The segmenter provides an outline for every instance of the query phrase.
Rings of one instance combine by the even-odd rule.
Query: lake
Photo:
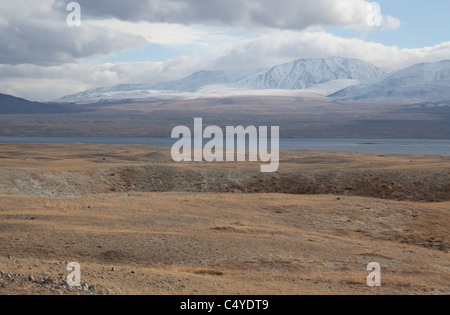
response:
[[[401,140],[347,139],[280,139],[280,149],[285,150],[324,150],[354,152],[380,154],[398,154],[421,155],[443,155],[450,156],[450,140]],[[117,138],[83,137],[0,137],[0,143],[85,143],[108,144],[139,144],[171,147],[177,140],[165,138]]]

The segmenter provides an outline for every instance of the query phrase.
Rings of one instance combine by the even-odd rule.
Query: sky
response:
[[[89,0],[77,0],[80,7],[80,26],[72,26],[67,21],[68,15],[78,12],[66,10],[70,0],[1,0],[0,6],[0,92],[39,101],[52,100],[92,88],[127,83],[152,83],[178,79],[201,70],[256,68],[268,67],[298,59],[337,56],[364,59],[380,67],[399,69],[421,62],[435,62],[450,58],[450,1],[438,0],[377,0],[381,11],[379,25],[373,25],[374,5],[364,0]]]

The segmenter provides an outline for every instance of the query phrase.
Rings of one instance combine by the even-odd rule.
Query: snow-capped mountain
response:
[[[264,70],[262,69],[239,69],[237,70],[229,70],[207,71],[198,72],[191,75],[180,80],[168,82],[159,83],[151,86],[150,90],[163,90],[167,91],[190,92],[196,92],[205,86],[214,85],[226,85],[238,82],[249,76]]]
[[[91,90],[64,97],[59,101],[68,102],[91,102],[113,100],[121,100],[182,97],[189,93],[202,94],[203,91],[213,91],[219,94],[221,89],[228,91],[235,90],[237,94],[250,90],[301,90],[317,86],[317,88],[309,91],[323,95],[327,95],[347,87],[372,80],[386,74],[387,71],[362,60],[334,57],[323,59],[304,59],[291,62],[268,69],[252,69],[209,71],[200,71],[180,80],[153,84],[128,84]]]
[[[234,83],[252,74],[259,73],[262,69],[240,69],[238,70],[200,71],[182,79],[175,81],[163,82],[155,84],[124,84],[111,87],[106,87],[94,89],[63,97],[60,101],[69,102],[90,102],[104,100],[136,99],[156,97],[160,96],[165,98],[175,94],[170,92],[192,93],[197,91],[206,86],[213,85],[225,85]],[[158,92],[156,91],[167,91],[165,92]]]
[[[225,95],[268,95],[271,91],[278,95],[285,93],[291,95],[288,91],[303,91],[336,99],[353,100],[369,100],[386,102],[391,101],[427,101],[450,100],[450,60],[433,63],[414,65],[403,70],[391,73],[362,60],[335,57],[323,59],[303,59],[280,65],[267,69],[253,69],[206,71],[197,72],[180,80],[153,84],[127,84],[91,90],[64,97],[59,101],[68,102],[83,103],[103,101],[124,101],[144,99],[157,99],[194,98]]]
[[[292,89],[297,90],[306,89],[318,84],[336,80],[365,80],[370,79],[384,75],[387,71],[379,68],[365,61],[338,57],[332,57],[325,59],[306,59],[294,61],[286,64],[276,66],[269,70],[261,73],[250,76],[238,82],[239,85],[255,89]]]
[[[405,101],[415,100],[422,101],[427,101],[450,100],[450,59],[435,63],[430,63],[418,64],[394,73],[377,83],[373,84],[366,84],[349,87],[330,95],[330,97],[338,99],[364,100]]]

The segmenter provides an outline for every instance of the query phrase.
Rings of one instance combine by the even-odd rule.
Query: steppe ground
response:
[[[260,174],[258,163],[174,164],[167,148],[140,146],[117,146],[74,144],[2,144],[0,151],[0,294],[362,294],[450,294],[450,157],[385,156],[348,153],[296,151],[282,152],[280,172],[273,174]],[[81,266],[83,289],[73,291],[63,282],[69,273],[66,268],[68,262],[78,262]],[[366,267],[372,261],[382,266],[382,287],[368,288]]]

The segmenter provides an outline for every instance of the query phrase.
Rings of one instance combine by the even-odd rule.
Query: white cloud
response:
[[[431,62],[450,58],[450,42],[434,46],[414,49],[402,49],[356,39],[345,39],[320,31],[326,26],[367,30],[368,1],[359,0],[137,0],[130,2],[120,0],[79,0],[82,8],[82,28],[69,28],[66,23],[68,0],[1,0],[0,7],[0,91],[36,100],[53,99],[91,88],[127,83],[153,83],[180,78],[196,71],[207,69],[266,67],[302,58],[338,56],[357,58],[370,61],[379,66],[399,69],[420,62]],[[163,62],[135,62],[111,64],[89,63],[85,61],[131,49],[142,49],[151,43],[166,45],[193,46],[195,57],[181,57]],[[392,16],[383,16],[381,30],[397,29],[401,22]]]
[[[85,22],[89,25],[97,27],[106,27],[144,38],[150,43],[168,46],[175,46],[179,47],[186,46],[195,47],[195,55],[207,58],[213,57],[220,53],[233,47],[235,43],[244,38],[255,37],[256,35],[246,33],[223,28],[199,26],[200,25],[188,26],[179,24],[157,23],[137,22],[137,23],[122,21],[115,19],[109,19],[105,20],[98,20]]]
[[[111,86],[124,83],[154,83],[179,79],[196,71],[203,66],[202,61],[196,58],[186,57],[182,57],[166,62],[151,62],[104,64],[89,64],[77,63],[54,66],[30,65],[0,65],[0,93],[4,93],[39,101],[54,100],[66,95],[93,88],[104,86]]]
[[[165,45],[194,45],[200,56],[209,57],[231,48],[234,43],[243,38],[243,30],[247,30],[246,36],[256,36],[275,29],[286,29],[299,30],[330,25],[339,27],[360,28],[367,28],[367,1],[361,0],[215,0],[137,0],[132,3],[120,0],[78,0],[82,9],[82,27],[72,28],[66,24],[67,13],[67,0],[3,0],[0,4],[0,37],[3,43],[0,47],[0,64],[26,64],[53,65],[78,62],[88,59],[115,54],[127,50],[142,49],[150,43]],[[395,27],[397,20],[386,16],[386,28]],[[240,30],[241,34],[237,36],[235,30]]]
[[[0,64],[28,64],[55,65],[65,63],[69,63],[89,57],[108,55],[114,52],[135,48],[144,48],[149,43],[142,37],[122,32],[116,29],[106,27],[88,26],[77,28],[69,27],[66,22],[68,12],[60,12],[52,9],[53,0],[36,1],[26,0],[16,1],[2,0],[0,7],[0,37],[2,41],[0,48]]]
[[[108,27],[113,29],[145,38],[148,42],[166,45],[182,45],[191,44],[199,41],[209,33],[197,27],[190,27],[179,24],[158,23],[138,22],[129,22],[116,19],[107,19],[105,20],[90,20],[85,22],[85,25],[101,27]]]
[[[433,62],[447,59],[450,54],[450,42],[430,47],[411,49],[403,49],[393,46],[386,46],[382,44],[355,39],[347,39],[331,35],[325,32],[301,32],[276,30],[254,39],[243,40],[235,44],[235,47],[227,51],[215,61],[215,67],[224,68],[234,68],[243,66],[254,67],[269,66],[304,58],[317,58],[335,56],[363,59],[373,63],[377,66],[398,69],[420,62]]]
[[[369,14],[367,6],[370,2],[362,0],[257,0],[134,0],[131,6],[129,2],[119,0],[78,0],[88,18],[93,19],[103,19],[116,18],[124,21],[162,23],[193,25],[197,24],[213,26],[227,26],[243,28],[266,27],[284,29],[303,30],[310,27],[319,26],[332,26],[354,28],[363,28],[367,26],[367,18]],[[391,17],[385,17],[386,28],[392,28],[398,26],[398,20]],[[64,8],[65,0],[56,0],[57,8]]]
[[[411,49],[400,49],[396,47],[390,47],[375,43],[370,43],[357,39],[344,39],[322,32],[310,32],[276,31],[255,39],[245,40],[235,43],[235,47],[207,61],[200,58],[190,57],[182,57],[164,62],[150,62],[107,64],[68,64],[50,67],[35,65],[0,65],[0,92],[11,94],[35,100],[50,100],[81,91],[102,86],[110,86],[126,83],[153,83],[179,79],[199,70],[208,69],[266,67],[302,58],[309,58],[339,56],[363,59],[372,62],[378,66],[399,69],[419,62],[434,62],[446,59],[450,56],[450,42],[430,47]]]

